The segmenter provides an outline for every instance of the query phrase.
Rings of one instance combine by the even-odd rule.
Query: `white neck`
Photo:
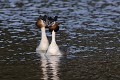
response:
[[[56,43],[55,38],[55,34],[56,34],[54,30],[52,32],[52,40],[50,45],[49,46],[49,47],[47,51],[47,55],[61,55],[61,53],[57,44]]]
[[[47,50],[49,45],[49,44],[46,34],[45,27],[42,27],[41,30],[41,40],[39,45],[37,49],[38,50]]]
[[[46,27],[42,27],[41,30],[41,38],[42,40],[47,39],[45,28]]]
[[[55,31],[53,29],[52,34],[52,42],[56,42],[55,39]]]

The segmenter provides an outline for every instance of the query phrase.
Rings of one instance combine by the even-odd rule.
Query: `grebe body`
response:
[[[46,19],[46,16],[42,17],[43,16],[40,16],[37,21],[36,24],[37,27],[40,28],[41,28],[41,40],[39,45],[36,50],[40,50],[45,51],[48,49],[49,43],[48,39],[47,39],[45,27],[47,26],[44,20]]]
[[[41,50],[46,51],[48,49],[49,43],[49,42],[46,35],[45,27],[42,27],[41,30],[41,40],[39,45],[36,50]]]
[[[50,27],[49,25],[49,31],[52,32],[52,40],[49,46],[47,51],[47,55],[61,55],[61,51],[60,51],[55,39],[56,33],[59,29],[59,28],[58,24],[54,21]]]
[[[48,48],[47,53],[47,55],[61,55],[61,51],[59,49],[58,45],[56,44],[55,37],[55,31],[53,29],[52,34],[52,39],[51,43]]]

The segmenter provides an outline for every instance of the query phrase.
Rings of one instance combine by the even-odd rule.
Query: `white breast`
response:
[[[47,55],[61,55],[61,53],[57,44],[55,43],[57,42],[52,42],[49,47],[47,51]]]
[[[41,28],[41,40],[39,45],[36,50],[45,50],[45,52],[48,48],[49,44],[49,42],[46,35],[45,27]]]
[[[55,33],[53,29],[52,34],[52,39],[51,43],[48,48],[47,53],[47,55],[61,55],[61,53],[57,44],[56,45],[55,37]]]

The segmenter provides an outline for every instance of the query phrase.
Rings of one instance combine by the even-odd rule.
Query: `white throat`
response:
[[[51,43],[56,43],[55,38],[56,33],[55,33],[53,29],[52,34],[52,39]]]
[[[48,48],[47,55],[61,55],[61,53],[57,44],[56,45],[55,36],[56,33],[55,33],[53,29],[52,34],[52,40],[50,46]]]
[[[49,44],[46,34],[45,27],[42,27],[41,30],[41,40],[39,45],[37,49],[38,50],[42,50],[46,51],[48,48]]]
[[[47,40],[46,31],[45,32],[45,27],[42,27],[41,30],[41,40]]]

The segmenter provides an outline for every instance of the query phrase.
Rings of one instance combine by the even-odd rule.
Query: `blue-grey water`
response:
[[[22,1],[18,0],[0,0],[0,80],[120,80],[120,0],[24,0]],[[43,55],[39,56],[36,51],[36,47],[38,46],[41,39],[41,30],[36,27],[35,23],[39,15],[44,15],[55,16],[55,15],[59,16],[58,20],[61,24],[59,25],[60,29],[57,33],[56,38],[57,44],[64,49],[64,51],[69,55],[60,57],[57,56],[47,57]],[[51,41],[51,32],[50,34],[47,28],[46,30],[49,41]]]

